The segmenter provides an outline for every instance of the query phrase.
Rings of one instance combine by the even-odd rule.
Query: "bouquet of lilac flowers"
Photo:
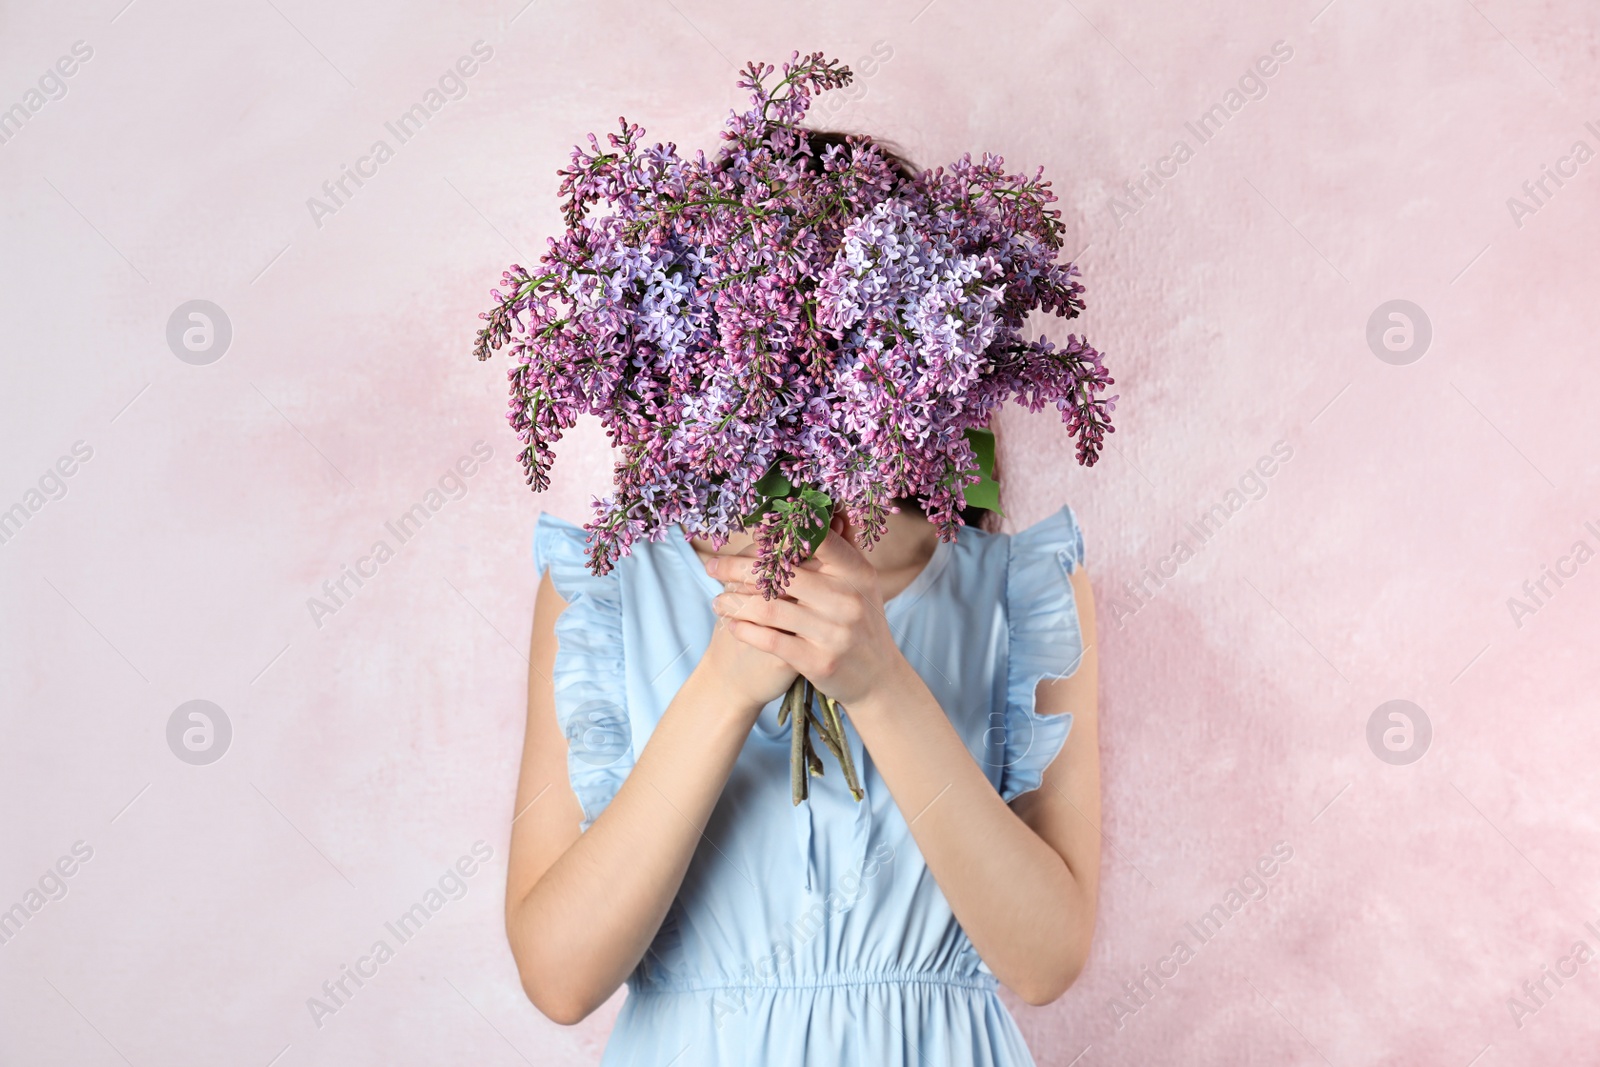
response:
[[[682,157],[673,144],[644,147],[641,128],[624,120],[603,151],[593,134],[560,173],[567,231],[550,241],[537,272],[513,264],[477,337],[477,358],[510,346],[510,421],[524,445],[520,457],[535,492],[547,489],[553,445],[583,412],[599,417],[618,451],[614,490],[588,524],[591,569],[602,575],[641,537],[658,541],[677,525],[720,548],[734,531],[751,531],[758,543],[757,577],[765,597],[781,596],[796,566],[821,543],[836,508],[844,512],[866,546],[881,538],[896,498],[917,499],[945,541],[955,538],[964,505],[999,506],[992,479],[993,440],[983,428],[1006,400],[1059,409],[1084,466],[1096,462],[1116,399],[1098,351],[1074,334],[1062,345],[1023,337],[1027,314],[1037,309],[1071,320],[1084,308],[1076,265],[1057,262],[1062,230],[1048,181],[1007,173],[999,156],[970,157],[907,179],[864,137],[815,151],[801,123],[815,94],[849,84],[851,72],[837,61],[795,53],[772,85],[773,65],[748,64],[739,83],[753,94],[751,110],[731,115],[716,156]],[[838,705],[823,695],[815,713],[810,683],[801,678],[783,703],[783,717],[796,719],[795,802],[806,796],[806,769],[822,773],[808,736],[814,725],[860,798]]]

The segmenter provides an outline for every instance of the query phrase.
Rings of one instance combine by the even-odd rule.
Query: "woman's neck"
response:
[[[916,508],[903,506],[900,511],[889,515],[885,534],[873,545],[862,551],[878,572],[881,591],[885,600],[896,595],[912,582],[931,559],[937,543],[937,529]],[[754,539],[749,533],[738,533],[718,552],[712,553],[708,539],[692,538],[691,543],[700,556],[754,554]],[[853,531],[847,530],[847,535],[853,540]]]

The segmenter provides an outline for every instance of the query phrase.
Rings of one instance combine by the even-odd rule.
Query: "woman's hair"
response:
[[[848,147],[851,141],[865,141],[875,146],[888,163],[900,182],[910,182],[918,176],[919,170],[887,141],[864,135],[851,135],[836,131],[806,129],[804,133],[810,153],[808,169],[821,172],[821,158],[825,150],[831,147]],[[965,524],[990,532],[999,532],[1001,516],[984,508],[966,507],[960,511]],[[921,513],[923,509],[916,499],[907,497],[895,499],[896,506]],[[1004,483],[1000,477],[998,448],[994,476],[1004,497]]]

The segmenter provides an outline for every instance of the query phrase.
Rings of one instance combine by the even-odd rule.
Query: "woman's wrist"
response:
[[[693,670],[680,691],[680,697],[687,697],[685,707],[694,717],[704,719],[706,726],[713,729],[723,725],[747,734],[765,705],[727,682],[727,674],[703,658]]]
[[[908,714],[915,714],[925,703],[915,698],[919,693],[928,692],[926,685],[907,659],[896,648],[896,653],[879,673],[874,676],[873,683],[866,693],[845,705],[847,712],[854,721],[872,726],[891,722]]]

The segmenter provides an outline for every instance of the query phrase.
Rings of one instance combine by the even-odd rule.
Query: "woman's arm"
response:
[[[670,704],[617,794],[586,833],[579,830],[582,811],[567,774],[567,746],[556,717],[551,678],[557,645],[554,623],[566,606],[547,574],[538,588],[531,639],[527,728],[509,852],[506,918],[508,937],[524,988],[531,1001],[553,1021],[576,1024],[609,998],[641,959],[678,890],[705,825],[761,708],[788,687],[795,673],[781,661],[740,644],[720,624],[704,656]]]
[[[1030,1005],[1048,1004],[1062,995],[1086,965],[1095,922],[1100,858],[1095,636],[1092,595],[1086,573],[1080,567],[1072,576],[1086,650],[1076,672],[1068,678],[1038,685],[1036,710],[1041,714],[1073,713],[1073,722],[1063,752],[1047,767],[1040,788],[1019,797],[1008,807],[974,760],[930,690],[902,655],[893,680],[849,707],[851,717],[904,815],[929,867],[977,951],[996,976]]]
[[[1049,1004],[1069,987],[1086,963],[1094,924],[1099,872],[1099,778],[1094,611],[1089,581],[1081,567],[1072,576],[1086,651],[1074,675],[1038,686],[1037,709],[1042,715],[1071,711],[1074,721],[1063,753],[1047,768],[1041,788],[1006,804],[981,770],[930,691],[896,646],[883,612],[875,569],[855,547],[834,532],[800,569],[788,590],[792,600],[767,601],[738,592],[718,597],[715,609],[735,619],[733,635],[759,649],[777,654],[843,704],[908,824],[927,864],[979,955],[1000,980],[1030,1004]],[[726,581],[748,582],[741,562],[717,561],[711,572]]]

